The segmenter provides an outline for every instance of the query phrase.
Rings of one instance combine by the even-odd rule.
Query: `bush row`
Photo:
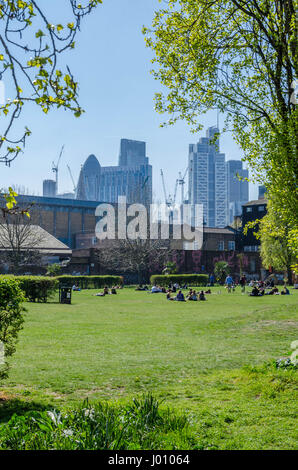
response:
[[[74,284],[82,289],[101,288],[105,286],[111,287],[111,286],[123,284],[123,276],[72,276],[68,275],[55,277],[35,276],[18,276],[8,275],[6,276],[1,276],[1,279],[13,279],[17,280],[20,288],[25,294],[27,300],[31,302],[47,302],[50,297],[58,290],[59,286],[72,287]]]
[[[123,277],[121,276],[104,275],[98,276],[80,276],[62,275],[56,277],[62,287],[63,286],[72,287],[74,284],[82,289],[102,288],[102,287],[106,286],[110,287],[123,284]]]
[[[50,297],[54,294],[60,284],[56,278],[41,276],[3,276],[3,278],[9,278],[17,280],[21,289],[25,294],[27,300],[33,302],[47,302]]]
[[[173,274],[171,275],[151,275],[150,281],[152,285],[158,285],[166,287],[170,284],[177,283],[182,286],[185,284],[193,286],[206,286],[208,283],[208,275],[202,274]]]

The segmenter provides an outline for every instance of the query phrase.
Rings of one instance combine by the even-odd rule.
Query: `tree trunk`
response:
[[[288,285],[292,286],[293,285],[292,274],[292,270],[290,264],[289,266],[288,264],[287,269]]]

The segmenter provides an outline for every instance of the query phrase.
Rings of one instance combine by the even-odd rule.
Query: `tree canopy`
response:
[[[1,127],[0,134],[0,162],[9,164],[18,156],[25,144],[27,138],[31,133],[29,127],[25,127],[22,135],[15,135],[14,126],[15,122],[20,116],[26,104],[34,103],[46,114],[53,108],[62,108],[70,110],[77,118],[81,115],[83,110],[78,101],[78,85],[68,67],[63,70],[59,63],[59,58],[61,54],[75,47],[75,39],[81,25],[82,19],[92,11],[103,0],[68,0],[69,12],[69,21],[65,24],[52,22],[50,16],[58,14],[52,6],[48,7],[49,16],[41,1],[35,0],[0,0],[0,85],[12,84],[12,96],[10,100],[6,99],[0,105]]]
[[[185,119],[195,132],[202,128],[200,116],[215,107],[225,115],[225,130],[231,130],[236,141],[244,151],[245,158],[253,172],[256,181],[265,183],[269,195],[274,194],[279,210],[283,212],[285,219],[290,220],[293,229],[297,228],[298,210],[297,201],[298,145],[297,96],[297,27],[296,12],[297,2],[290,0],[203,0],[169,0],[166,7],[156,12],[151,28],[143,28],[147,44],[154,52],[154,76],[167,90],[156,94],[156,111],[170,115],[167,123],[173,124],[179,119]]]

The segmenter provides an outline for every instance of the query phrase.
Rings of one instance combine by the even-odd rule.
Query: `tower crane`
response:
[[[67,167],[73,184],[73,190],[75,194],[76,192],[76,190],[77,188],[72,174],[70,166],[67,164]]]
[[[58,193],[58,181],[59,165],[62,155],[62,154],[64,150],[64,144],[61,149],[57,163],[56,165],[53,161],[52,166],[52,170],[55,174],[56,188],[56,193]]]
[[[161,174],[162,182],[163,189],[165,200],[166,205],[170,208],[173,203],[171,195],[167,196],[167,193],[165,183],[164,174],[162,169],[160,170]]]
[[[185,203],[184,202],[184,190],[185,180],[187,173],[189,169],[189,167],[187,167],[183,176],[181,172],[179,172],[178,183],[181,187],[181,204]]]

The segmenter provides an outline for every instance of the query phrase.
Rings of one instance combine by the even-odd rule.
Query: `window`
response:
[[[235,249],[235,241],[230,241],[232,240],[228,241],[228,250],[234,251]]]
[[[252,212],[252,207],[247,207],[246,210],[247,214],[248,213]]]
[[[249,252],[255,252],[259,251],[259,247],[260,249],[259,245],[253,245],[251,246],[244,246],[244,251]]]
[[[258,206],[258,211],[261,212],[265,210],[265,206],[261,205],[263,206]]]
[[[224,241],[219,241],[218,245],[218,249],[219,251],[223,251],[224,249]]]

